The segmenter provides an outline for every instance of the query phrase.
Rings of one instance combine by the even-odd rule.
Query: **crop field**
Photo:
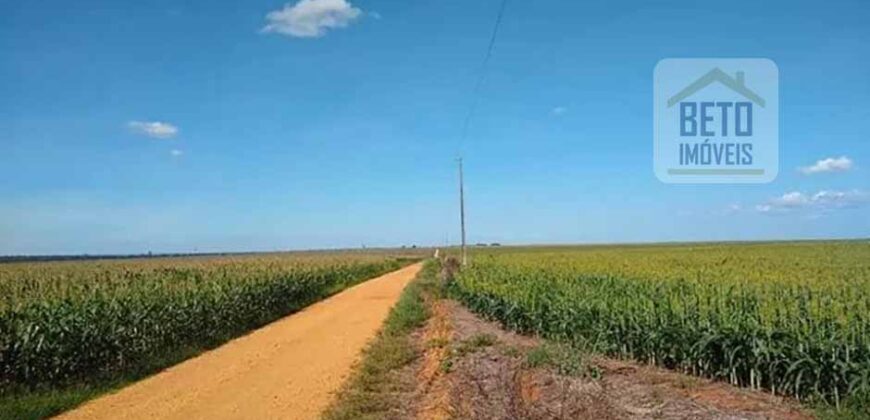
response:
[[[566,342],[612,356],[630,358],[705,377],[717,378],[734,384],[798,398],[838,405],[848,398],[870,396],[870,244],[866,241],[598,246],[575,247],[475,248],[469,266],[458,275],[453,285],[456,296],[472,310],[499,321],[512,329]]]
[[[191,354],[213,346],[288,314],[348,286],[399,268],[410,261],[406,258],[395,258],[384,252],[308,253],[243,255],[236,256],[0,264],[0,391],[21,393],[29,389],[62,387],[68,385],[101,381],[124,375],[151,371],[179,359],[179,355]]]

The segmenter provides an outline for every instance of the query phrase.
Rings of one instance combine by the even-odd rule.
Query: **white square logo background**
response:
[[[777,177],[779,165],[779,141],[778,68],[772,60],[757,59],[662,59],[654,69],[654,171],[660,180],[667,183],[768,183]]]

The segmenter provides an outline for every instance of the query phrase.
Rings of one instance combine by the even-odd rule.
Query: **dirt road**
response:
[[[112,394],[97,399],[59,417],[63,419],[227,419],[231,418],[286,419],[315,419],[331,400],[332,392],[339,388],[365,345],[375,334],[406,284],[417,274],[422,265],[418,263],[351,288],[294,314]]]

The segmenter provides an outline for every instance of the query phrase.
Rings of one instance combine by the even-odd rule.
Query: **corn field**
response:
[[[16,263],[0,265],[0,391],[52,387],[110,379],[118,375],[152,370],[179,356],[211,347],[294,311],[352,284],[399,268],[406,261],[377,254],[349,253],[310,253],[225,257],[38,263]]]
[[[742,244],[619,246],[508,249],[476,251],[471,265],[460,273],[453,286],[457,297],[471,309],[518,331],[538,334],[617,357],[630,358],[705,377],[721,379],[737,385],[838,405],[849,396],[870,396],[870,243],[865,241]]]

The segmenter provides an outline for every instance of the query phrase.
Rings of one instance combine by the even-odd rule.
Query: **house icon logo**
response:
[[[736,76],[732,78],[719,68],[715,68],[673,96],[668,101],[669,108],[715,82],[721,83],[761,107],[765,107],[765,101],[756,93],[745,86],[745,72],[741,71],[736,71]]]
[[[664,59],[657,64],[654,73],[654,169],[657,177],[665,183],[764,183],[775,179],[778,169],[778,69],[770,59]]]

